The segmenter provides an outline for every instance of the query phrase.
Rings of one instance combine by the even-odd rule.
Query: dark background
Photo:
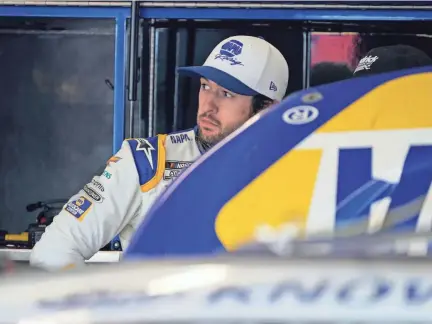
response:
[[[104,164],[112,152],[113,113],[113,94],[103,80],[113,78],[114,56],[114,21],[92,20],[3,20],[0,32],[0,179],[0,228],[13,232],[25,231],[28,223],[34,222],[35,214],[26,213],[25,206],[29,203],[56,198],[68,198],[80,189],[100,165]]]

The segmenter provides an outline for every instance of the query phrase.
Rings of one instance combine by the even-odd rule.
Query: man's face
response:
[[[252,97],[237,94],[232,92],[205,78],[201,78],[201,86],[199,94],[199,103],[197,119],[197,124],[199,128],[202,139],[210,144],[215,144],[224,138],[238,128],[252,116]]]

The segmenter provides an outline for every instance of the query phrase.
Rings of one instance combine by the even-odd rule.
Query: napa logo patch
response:
[[[187,133],[181,133],[183,134],[179,134],[171,135],[169,137],[170,139],[172,144],[181,144],[185,142],[190,142],[191,140]]]
[[[80,220],[82,220],[88,212],[92,206],[92,202],[91,202],[86,198],[82,196],[77,199],[72,201],[71,201],[66,205],[65,210],[73,216]]]

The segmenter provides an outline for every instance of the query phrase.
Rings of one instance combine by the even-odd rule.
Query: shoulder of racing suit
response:
[[[156,184],[161,180],[163,176],[166,152],[165,145],[166,135],[158,135],[158,136],[147,138],[139,138],[127,139],[126,141],[130,146],[132,155],[137,171],[139,179],[139,183],[142,192],[146,192],[155,187]]]
[[[74,264],[82,264],[119,233],[123,235],[123,242],[128,242],[133,232],[133,226],[125,226],[138,223],[160,193],[176,174],[177,169],[189,163],[181,163],[169,167],[171,178],[164,181],[164,173],[167,163],[193,161],[200,155],[195,141],[194,130],[146,138],[126,139],[119,151],[109,159],[103,171],[68,201],[60,213],[55,217],[33,249],[30,260],[32,265],[51,269],[55,269]]]
[[[196,129],[189,129],[187,130],[165,134],[147,138],[136,138],[126,139],[125,141],[129,144],[138,174],[140,187],[142,192],[147,192],[153,188],[162,180],[164,173],[167,154],[167,150],[178,148],[181,144],[186,145],[195,144],[195,135]],[[117,158],[114,155],[108,162]]]

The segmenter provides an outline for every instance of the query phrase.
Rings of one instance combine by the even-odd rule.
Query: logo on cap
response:
[[[275,83],[272,81],[270,83],[269,90],[276,91],[277,91],[277,87]]]
[[[235,40],[229,40],[229,41],[223,44],[219,52],[219,54],[216,54],[215,59],[219,59],[223,61],[227,61],[230,62],[230,65],[243,65],[236,57],[242,53],[243,45],[243,43],[239,41]]]
[[[371,57],[373,56],[367,56],[365,57],[359,61],[359,63],[354,72],[355,73],[362,70],[370,70],[371,66],[379,57],[377,56]]]

